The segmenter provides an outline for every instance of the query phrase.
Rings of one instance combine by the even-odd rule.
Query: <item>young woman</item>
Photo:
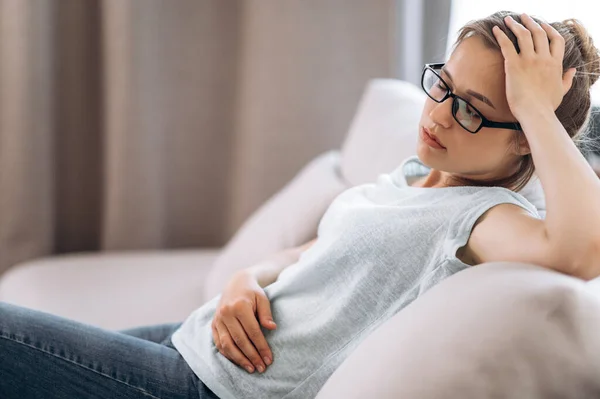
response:
[[[332,373],[367,335],[436,283],[468,267],[491,261],[515,261],[532,263],[588,280],[600,274],[600,182],[573,142],[589,117],[590,89],[600,69],[598,53],[584,29],[574,20],[548,25],[527,16],[501,12],[464,26],[450,59],[444,64],[427,65],[421,83],[429,98],[424,107],[419,128],[418,156],[404,160],[396,170],[380,176],[375,183],[354,187],[337,196],[318,225],[318,240],[278,254],[236,274],[222,293],[194,312],[184,323],[112,332],[13,305],[0,304],[0,398],[313,398]],[[534,206],[518,192],[536,170],[546,196],[547,218],[541,219]]]

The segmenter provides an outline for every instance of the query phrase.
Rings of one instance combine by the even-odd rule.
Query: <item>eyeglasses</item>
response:
[[[447,98],[452,97],[452,115],[461,127],[473,134],[477,133],[482,127],[499,128],[517,130],[522,130],[520,124],[516,122],[494,122],[484,117],[474,106],[460,96],[453,94],[448,85],[435,70],[441,70],[445,63],[437,63],[435,64],[426,64],[424,68],[421,81],[421,85],[426,94],[433,100],[438,103],[443,103]]]

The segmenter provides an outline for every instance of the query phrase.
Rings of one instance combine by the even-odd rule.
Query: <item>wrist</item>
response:
[[[516,119],[520,122],[524,119],[527,119],[531,117],[537,117],[551,115],[555,115],[554,111],[551,106],[546,104],[542,104],[538,102],[531,102],[527,105],[515,107],[513,114]]]
[[[276,265],[269,261],[261,261],[250,267],[242,269],[236,272],[235,278],[239,280],[250,281],[258,284],[262,288],[263,288],[273,283],[277,278],[279,273],[276,267]]]
[[[239,280],[249,280],[247,279],[258,281],[259,275],[261,274],[259,269],[254,266],[246,268],[237,271],[233,274],[232,279]]]
[[[529,131],[528,127],[542,123],[546,123],[553,122],[558,120],[554,111],[550,108],[538,106],[538,107],[532,106],[522,110],[518,113],[514,115],[525,132]]]

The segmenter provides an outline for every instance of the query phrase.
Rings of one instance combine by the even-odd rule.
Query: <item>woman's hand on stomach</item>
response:
[[[272,363],[273,356],[259,325],[271,330],[275,329],[277,325],[273,322],[269,300],[256,279],[251,274],[241,270],[234,275],[225,288],[216,310],[212,325],[213,340],[220,353],[236,364],[243,367],[252,374],[255,368],[262,372]]]

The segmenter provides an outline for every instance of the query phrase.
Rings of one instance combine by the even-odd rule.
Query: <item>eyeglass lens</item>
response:
[[[482,116],[469,104],[460,98],[453,98],[452,113],[456,120],[467,130],[473,132],[477,130],[482,122]],[[439,102],[447,95],[450,90],[439,77],[439,76],[430,69],[426,69],[423,75],[423,87],[429,96],[434,100]]]

